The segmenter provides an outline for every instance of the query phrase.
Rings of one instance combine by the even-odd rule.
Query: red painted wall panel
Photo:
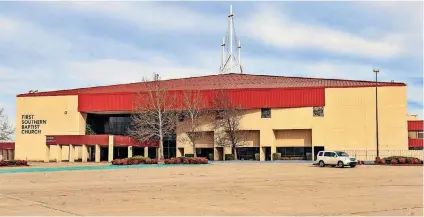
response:
[[[15,147],[15,143],[13,142],[0,142],[0,149],[14,149]]]
[[[424,129],[424,121],[422,120],[411,120],[409,121],[408,122],[408,131],[423,131]]]
[[[95,144],[103,146],[109,146],[109,135],[47,135],[46,138],[46,144],[49,145],[58,145],[56,144],[67,145],[71,144],[74,145],[95,145]],[[158,147],[159,143],[154,141],[150,142],[141,143],[134,139],[130,137],[126,136],[120,136],[117,135],[113,136],[114,140],[114,146],[127,146],[150,147]]]
[[[417,148],[418,147],[423,147],[423,139],[421,138],[413,138],[415,139],[410,138],[408,141],[408,146],[411,147]]]
[[[46,138],[46,144],[49,145],[57,145],[55,144],[68,145],[70,144],[75,145],[96,145],[94,144],[103,145],[108,145],[109,143],[109,136],[107,135],[47,135]]]
[[[325,106],[325,88],[290,88],[282,89],[274,88],[272,89],[243,89],[225,90],[234,103],[240,104],[241,107],[245,109],[266,108],[293,108],[300,107]],[[131,111],[135,108],[136,102],[140,99],[138,95],[133,93],[116,93],[112,94],[108,93],[102,93],[98,94],[79,94],[78,110],[81,112],[97,112],[120,111]],[[206,107],[210,108],[212,99],[217,90],[206,90],[200,92],[205,103]],[[179,102],[181,102],[183,92],[179,91],[173,91],[177,96]],[[176,108],[182,106],[176,104]]]
[[[159,146],[159,142],[157,141],[145,142],[141,143],[135,139],[127,136],[114,136],[114,145],[117,146],[128,146],[147,147],[157,147]]]

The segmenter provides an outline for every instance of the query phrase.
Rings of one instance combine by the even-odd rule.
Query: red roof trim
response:
[[[424,131],[424,121],[422,120],[409,120],[408,123],[408,131]]]

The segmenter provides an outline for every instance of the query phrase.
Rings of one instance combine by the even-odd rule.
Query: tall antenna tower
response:
[[[230,5],[230,13],[228,17],[228,27],[227,34],[223,39],[221,46],[222,46],[222,55],[221,64],[219,72],[220,74],[229,73],[243,73],[243,68],[241,62],[240,54],[241,50],[241,43],[239,39],[237,39],[237,38],[234,26],[234,16],[232,8],[232,5]],[[237,53],[236,56],[233,52],[233,46],[237,47]],[[228,55],[225,55],[227,51]]]

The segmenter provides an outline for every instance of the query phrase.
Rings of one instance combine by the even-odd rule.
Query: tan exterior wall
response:
[[[36,161],[45,160],[46,152],[47,148],[45,135],[81,135],[85,134],[85,120],[86,116],[78,112],[78,101],[77,96],[55,96],[43,97],[17,97],[16,126],[16,142],[15,146],[16,152],[15,157],[17,159],[38,160]],[[35,120],[45,120],[46,124],[40,124],[38,128],[42,131],[38,134],[22,134],[22,125],[23,115],[35,115],[31,118]],[[50,153],[50,160],[55,160],[57,157],[57,151],[56,146],[51,146]],[[69,155],[67,146],[63,146],[62,151],[62,159],[67,160]],[[76,159],[81,158],[80,147],[76,147]],[[24,121],[29,120],[24,117]]]
[[[258,130],[246,130],[238,133],[239,137],[239,138],[243,138],[243,142],[242,140],[241,143],[243,146],[244,147],[260,147],[260,131]]]
[[[201,136],[199,140],[197,141],[196,148],[213,148],[214,144],[214,136],[213,131],[209,131],[211,132],[204,132]]]
[[[312,145],[312,131],[310,130],[276,130],[274,131],[275,137],[275,145],[278,147],[311,147]]]
[[[253,130],[259,133],[259,145],[262,147],[271,147],[272,153],[276,151],[276,146],[283,146],[290,143],[283,139],[294,135],[282,135],[277,132],[287,132],[281,130],[302,130],[292,132],[310,132],[310,139],[306,139],[306,144],[310,143],[313,146],[324,146],[326,150],[376,150],[376,135],[375,88],[371,87],[366,88],[330,88],[325,91],[325,98],[326,104],[324,108],[324,117],[313,117],[313,107],[302,108],[276,109],[271,109],[271,118],[261,118],[261,113],[260,109],[246,110],[240,122],[240,130]],[[407,113],[406,87],[396,86],[398,87],[379,87],[378,92],[379,136],[379,146],[381,150],[408,150]],[[210,123],[205,120],[202,130],[213,130]],[[177,127],[177,138],[185,134],[182,129]],[[177,143],[178,147],[187,147],[184,143],[178,142],[178,138]],[[224,153],[231,153],[230,149],[226,148]],[[265,158],[261,148],[261,159]]]

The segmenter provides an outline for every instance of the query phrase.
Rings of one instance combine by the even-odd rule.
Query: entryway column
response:
[[[95,147],[95,162],[98,162],[96,163],[100,162],[100,145],[96,144]]]
[[[131,158],[133,155],[133,147],[132,146],[128,146],[128,158]]]
[[[260,147],[260,161],[265,161],[265,148],[267,147]]]
[[[272,146],[271,147],[271,160],[276,160],[278,159],[273,159],[273,157],[274,153],[278,153],[276,151],[276,146],[274,145]]]
[[[113,161],[114,152],[114,148],[113,135],[109,135],[109,139],[108,154],[108,161],[111,162]]]
[[[87,162],[88,154],[88,152],[87,145],[82,145],[82,152],[81,157],[82,155],[82,160],[83,164],[85,162]]]
[[[46,150],[44,162],[49,162],[50,160],[50,145],[46,145]]]
[[[75,146],[71,144],[69,146],[69,162],[74,162],[75,160]]]
[[[144,157],[148,157],[148,147],[144,147]]]
[[[56,158],[57,162],[62,162],[62,147],[59,143],[57,146],[57,150],[55,151],[57,151]]]

